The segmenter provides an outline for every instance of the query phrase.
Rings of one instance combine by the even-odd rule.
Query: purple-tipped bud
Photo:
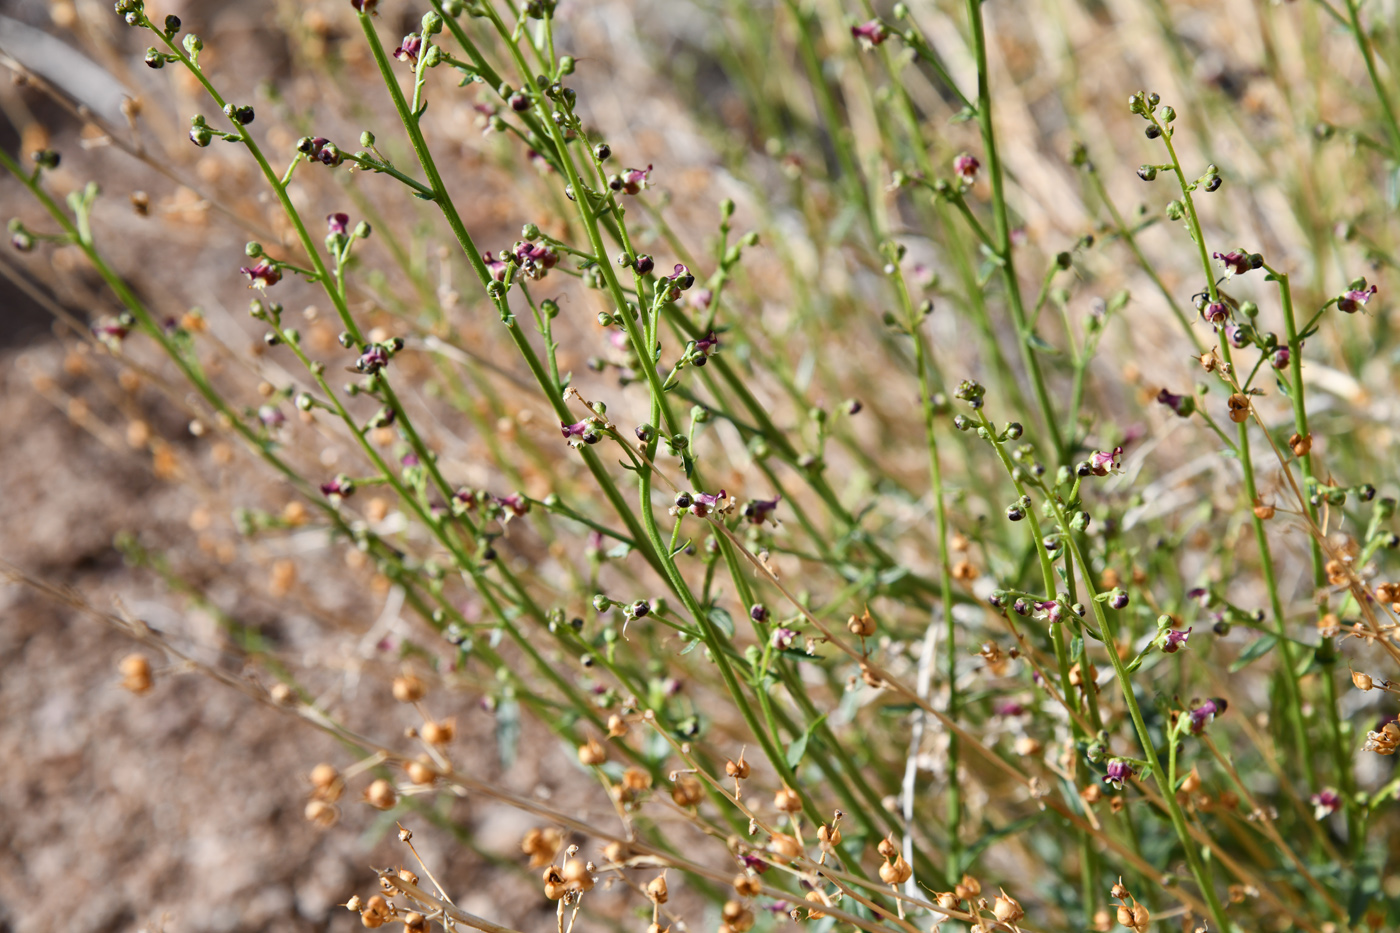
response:
[[[1196,410],[1193,396],[1173,394],[1163,387],[1157,397],[1157,401],[1173,410],[1179,417],[1188,417]]]
[[[852,36],[870,47],[878,46],[888,39],[890,33],[886,26],[876,18],[867,22],[852,26],[851,31]]]
[[[327,221],[329,233],[335,235],[345,235],[348,230],[349,216],[345,213],[338,212],[327,215]]]
[[[1109,595],[1107,602],[1110,607],[1115,610],[1121,610],[1125,608],[1129,605],[1130,600],[1127,592],[1119,588],[1115,588]]]
[[[629,195],[635,195],[644,189],[650,187],[649,177],[654,165],[649,164],[645,170],[631,168],[627,169],[617,177],[618,189]]]
[[[508,266],[504,259],[499,259],[493,256],[492,252],[486,252],[482,258],[492,278],[499,282],[504,282],[508,270]]]
[[[282,276],[280,269],[273,265],[268,260],[264,259],[252,267],[241,267],[240,272],[249,278],[250,287],[264,288],[279,282]]]
[[[258,410],[258,418],[263,425],[269,428],[275,428],[280,426],[285,423],[286,419],[285,415],[276,406],[270,405],[263,405]]]
[[[1234,324],[1230,324],[1225,327],[1225,334],[1231,346],[1237,349],[1243,348],[1249,344],[1249,338],[1247,333],[1243,327]]]
[[[673,273],[665,278],[669,280],[675,288],[683,291],[687,290],[693,286],[695,279],[684,264],[678,263],[674,265]]]
[[[1286,346],[1280,346],[1274,352],[1271,359],[1271,363],[1277,370],[1283,370],[1289,366],[1291,357],[1290,349]]]
[[[762,623],[766,621],[769,615],[767,608],[762,604],[756,604],[750,608],[750,617],[754,622]]]

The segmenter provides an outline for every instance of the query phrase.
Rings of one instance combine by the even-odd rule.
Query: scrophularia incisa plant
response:
[[[340,761],[307,760],[306,820],[318,826],[387,819],[414,860],[414,833],[472,845],[450,802],[465,795],[519,808],[533,823],[515,859],[536,899],[480,917],[459,907],[428,859],[362,876],[346,906],[368,928],[507,930],[547,903],[559,928],[744,932],[792,926],[872,931],[1352,931],[1400,929],[1400,850],[1395,849],[1400,677],[1395,293],[1400,157],[1393,6],[1378,0],[1194,3],[772,1],[338,0],[265,4],[272,54],[251,55],[190,4],[184,21],[140,0],[120,0],[113,15],[62,4],[67,27],[131,88],[118,120],[103,116],[23,55],[6,62],[29,93],[60,100],[84,127],[61,147],[36,123],[0,161],[9,174],[11,261],[62,317],[75,364],[32,381],[60,404],[99,377],[115,385],[112,415],[74,416],[100,436],[118,416],[159,480],[189,487],[193,547],[128,531],[115,544],[176,603],[210,611],[242,669],[207,662],[191,638],[36,579],[17,558],[9,574],[122,629],[136,643],[112,675],[140,704],[176,677],[202,674],[339,741]],[[220,575],[325,619],[356,668],[266,642],[207,581]],[[567,746],[575,810],[493,777],[518,757],[525,721]],[[370,708],[389,703],[401,732],[375,734]],[[189,435],[155,430],[146,408],[177,414]],[[102,285],[79,303],[62,278],[81,274]]]

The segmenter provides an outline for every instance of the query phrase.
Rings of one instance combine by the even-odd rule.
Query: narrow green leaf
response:
[[[1276,635],[1266,634],[1261,636],[1245,648],[1238,658],[1230,664],[1229,669],[1231,673],[1237,672],[1265,655],[1272,650],[1277,641]]]

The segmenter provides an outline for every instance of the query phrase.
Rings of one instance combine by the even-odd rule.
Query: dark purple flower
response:
[[[1282,370],[1288,367],[1291,359],[1290,349],[1286,346],[1280,346],[1274,352],[1271,359],[1271,363],[1277,370]]]
[[[349,219],[348,214],[340,212],[327,215],[327,221],[329,233],[335,235],[343,235],[347,233]]]
[[[1209,589],[1202,587],[1196,587],[1188,591],[1186,595],[1188,599],[1196,600],[1202,608],[1209,608],[1213,598]]]
[[[1163,388],[1157,396],[1157,402],[1171,408],[1179,417],[1189,417],[1195,410],[1194,398],[1189,395],[1180,395],[1174,394]]]
[[[90,325],[90,330],[97,339],[110,346],[121,341],[128,335],[129,329],[121,324],[118,319],[109,316],[101,318]]]
[[[741,514],[749,523],[757,525],[762,524],[766,521],[771,521],[776,527],[777,521],[772,516],[781,499],[781,494],[770,500],[752,500],[743,507]]]
[[[1128,593],[1120,588],[1116,588],[1109,593],[1107,602],[1110,607],[1115,610],[1121,610],[1125,608],[1129,605],[1130,599]]]
[[[249,287],[257,287],[261,289],[279,282],[282,276],[281,271],[265,258],[252,267],[241,267],[240,272],[248,277],[250,283]]]
[[[1208,723],[1216,716],[1224,712],[1225,705],[1223,700],[1207,699],[1200,705],[1189,711],[1191,733],[1197,735],[1201,734]]]
[[[1121,789],[1124,783],[1136,773],[1135,769],[1129,762],[1116,758],[1109,761],[1107,765],[1107,772],[1103,779],[1104,783],[1108,784],[1116,788]]]
[[[1214,252],[1212,257],[1220,262],[1230,276],[1244,274],[1253,268],[1251,256],[1247,253],[1239,250],[1235,250],[1227,253]]]
[[[604,535],[600,532],[594,530],[589,533],[587,539],[586,550],[591,553],[601,552],[603,550],[606,540]]]
[[[1050,601],[1038,601],[1034,603],[1034,607],[1037,612],[1044,614],[1044,620],[1054,625],[1060,621],[1062,613],[1062,605],[1057,601],[1052,600]]]
[[[304,142],[303,151],[313,158],[329,166],[339,165],[343,160],[343,156],[339,149],[329,139],[322,137],[316,137]]]
[[[517,492],[508,496],[502,497],[494,497],[496,502],[510,511],[514,516],[519,517],[528,513],[531,507],[530,502],[525,498],[523,494]]]
[[[353,494],[354,490],[353,480],[341,473],[329,482],[321,484],[320,489],[323,494],[330,498],[346,498]]]
[[[1121,457],[1124,449],[1120,446],[1114,448],[1112,452],[1096,451],[1090,456],[1089,461],[1091,472],[1097,476],[1104,476],[1117,472],[1121,472]]]
[[[258,416],[261,423],[265,426],[271,428],[275,428],[280,426],[285,423],[286,417],[278,407],[271,405],[263,405],[258,410]]]
[[[371,15],[375,15],[378,2],[378,0],[351,0],[352,7],[357,11]]]
[[[491,252],[486,252],[482,258],[492,277],[497,281],[504,282],[508,269],[508,264],[502,259],[495,258]]]
[[[1014,701],[1000,701],[994,707],[994,713],[998,715],[1009,717],[1023,716],[1026,711],[1023,705]]]
[[[1366,305],[1370,299],[1378,290],[1376,285],[1372,284],[1367,289],[1365,280],[1361,279],[1359,288],[1350,289],[1342,296],[1337,299],[1337,308],[1346,313],[1354,313],[1362,306]]]
[[[871,47],[881,45],[889,36],[889,30],[876,18],[865,23],[851,26],[851,35]]]
[[[669,280],[674,287],[682,291],[687,290],[693,286],[695,278],[684,264],[678,263],[674,265],[673,273],[665,278]]]
[[[980,163],[978,159],[970,154],[964,152],[953,158],[953,170],[963,184],[969,186],[975,183],[980,167]]]
[[[750,616],[752,620],[759,623],[764,623],[767,619],[769,614],[767,608],[762,604],[756,604],[750,608]]]
[[[617,179],[616,190],[620,190],[629,195],[635,195],[645,188],[650,187],[649,176],[654,166],[649,164],[645,170],[630,168],[625,170]]]
[[[1229,311],[1226,305],[1218,301],[1206,303],[1201,306],[1200,315],[1201,319],[1207,323],[1214,325],[1221,325],[1229,320]]]
[[[373,374],[382,369],[389,361],[389,357],[384,348],[378,345],[370,345],[356,361],[356,370],[362,373]]]
[[[749,854],[744,854],[739,857],[747,869],[756,873],[761,874],[767,871],[769,867],[768,863],[759,857]]]
[[[692,503],[689,510],[698,517],[703,517],[713,510],[722,512],[727,510],[729,506],[727,492],[722,488],[718,494],[712,495],[698,492],[692,494]]]
[[[714,295],[712,290],[703,288],[690,294],[688,300],[692,307],[698,310],[707,310],[713,302]]]
[[[20,252],[30,252],[34,247],[34,241],[31,235],[25,230],[15,230],[12,235],[11,244],[14,249]]]
[[[598,429],[596,422],[591,419],[585,419],[574,424],[570,424],[561,420],[561,434],[567,439],[577,438],[588,444],[598,443],[602,436]]]
[[[772,637],[773,646],[781,650],[786,650],[791,648],[793,641],[798,635],[797,631],[784,627],[780,627],[774,633]]]
[[[1314,807],[1314,815],[1316,820],[1321,820],[1340,809],[1343,800],[1335,789],[1328,787],[1311,796],[1310,802]]]
[[[539,279],[557,264],[559,257],[558,253],[546,244],[521,241],[515,244],[512,251],[518,264],[528,278]]]
[[[392,53],[398,61],[412,61],[416,68],[419,53],[422,48],[422,39],[420,35],[412,34],[404,37],[400,46]]]
[[[1163,651],[1167,653],[1175,653],[1185,646],[1193,627],[1189,627],[1184,631],[1174,630],[1168,629],[1165,634],[1161,646]]]
[[[401,465],[406,468],[418,467],[420,465],[420,461],[416,454],[409,452],[404,455],[401,459]]]
[[[663,695],[668,698],[673,697],[679,694],[683,688],[683,684],[680,679],[673,677],[667,677],[662,682],[662,687]]]
[[[454,492],[452,497],[453,501],[466,509],[474,509],[477,504],[477,500],[475,492],[468,487],[461,487]]]
[[[1249,344],[1249,338],[1247,333],[1243,327],[1235,324],[1228,324],[1225,328],[1225,334],[1231,346],[1237,349],[1241,349]]]

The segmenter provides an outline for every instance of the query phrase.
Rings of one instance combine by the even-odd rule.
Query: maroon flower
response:
[[[323,494],[330,498],[346,498],[353,494],[354,490],[353,480],[341,473],[329,482],[321,484],[320,489]]]
[[[266,288],[279,282],[282,276],[281,271],[268,260],[264,259],[252,267],[241,267],[240,272],[249,278],[250,287]]]
[[[492,277],[497,281],[504,281],[508,270],[508,266],[504,259],[496,259],[491,252],[486,252],[482,258]]]
[[[871,47],[881,45],[889,36],[889,31],[881,21],[874,19],[862,24],[851,26],[851,35]]]
[[[1277,370],[1282,370],[1288,367],[1291,359],[1291,354],[1290,349],[1286,346],[1280,346],[1274,352],[1271,359],[1271,363]]]
[[[1248,345],[1249,341],[1248,336],[1244,329],[1238,325],[1230,324],[1225,327],[1225,334],[1232,347],[1240,349]]]
[[[91,332],[97,339],[110,346],[118,343],[128,335],[130,329],[121,324],[116,318],[108,316],[99,319],[90,326]]]
[[[1106,784],[1121,789],[1124,783],[1136,773],[1135,768],[1128,762],[1121,759],[1112,759],[1107,766],[1107,772],[1103,780]]]
[[[577,438],[590,445],[598,442],[602,436],[593,420],[586,419],[573,424],[561,421],[561,434],[568,439]]]
[[[388,353],[381,347],[377,345],[370,345],[356,361],[356,368],[360,373],[371,374],[376,373],[384,367],[389,361]]]
[[[422,39],[420,35],[412,34],[404,37],[400,46],[392,53],[398,61],[411,61],[416,68],[419,54],[422,48]]]
[[[1189,417],[1195,410],[1194,397],[1187,395],[1180,395],[1174,394],[1163,388],[1159,393],[1156,400],[1160,403],[1170,408],[1180,417]]]
[[[749,854],[744,854],[740,856],[740,861],[749,869],[756,873],[761,874],[767,871],[769,867],[768,863],[759,857]]]
[[[517,263],[527,277],[534,279],[540,279],[559,262],[559,254],[546,244],[521,241],[515,244],[512,251]]]
[[[784,627],[780,627],[773,633],[772,640],[773,646],[781,650],[786,650],[791,648],[794,640],[798,635],[797,631]]]
[[[286,419],[285,415],[276,406],[270,405],[263,405],[258,410],[258,416],[261,423],[268,428],[275,428],[280,426],[285,423]]]
[[[523,494],[517,492],[508,496],[502,497],[494,497],[497,503],[511,512],[513,516],[518,517],[525,515],[530,511],[530,503]]]
[[[1229,321],[1229,311],[1226,305],[1218,301],[1201,304],[1200,318],[1207,323],[1219,326]]]
[[[777,521],[772,516],[781,499],[781,494],[770,500],[752,500],[743,507],[741,515],[750,523],[757,525],[762,524],[766,521],[771,521],[776,527]]]
[[[977,158],[964,151],[953,159],[953,170],[964,185],[970,186],[975,183],[981,165]]]
[[[1341,797],[1335,789],[1328,787],[1311,796],[1310,802],[1314,807],[1314,815],[1316,820],[1321,820],[1340,809],[1342,802]]]
[[[351,0],[351,5],[356,11],[375,16],[378,0]]]
[[[1337,299],[1337,308],[1346,313],[1354,313],[1362,306],[1366,305],[1370,299],[1377,291],[1377,286],[1372,284],[1367,289],[1365,279],[1359,280],[1359,286],[1349,290],[1342,296]]]
[[[1244,274],[1254,268],[1250,254],[1237,250],[1226,253],[1214,252],[1213,256],[1226,270],[1229,276]]]
[[[1117,472],[1121,472],[1121,457],[1124,449],[1119,446],[1114,448],[1112,452],[1096,451],[1089,457],[1090,470],[1094,475],[1104,476]]]
[[[689,507],[692,513],[698,517],[704,517],[712,511],[716,511],[722,513],[728,511],[731,505],[726,491],[722,488],[719,493],[714,495],[697,492],[691,495],[692,502]]]
[[[649,164],[645,170],[631,168],[627,169],[617,178],[612,186],[615,190],[620,190],[629,195],[637,195],[642,189],[650,187],[649,176],[654,166]]]
[[[1167,653],[1175,653],[1185,646],[1192,629],[1191,627],[1184,631],[1172,630],[1168,629],[1165,634],[1161,646],[1162,650]]]
[[[338,212],[327,215],[327,221],[330,234],[337,235],[342,235],[347,234],[349,218],[347,214]]]
[[[1216,716],[1223,713],[1226,707],[1225,700],[1208,699],[1189,712],[1191,734],[1200,735],[1208,723]]]

